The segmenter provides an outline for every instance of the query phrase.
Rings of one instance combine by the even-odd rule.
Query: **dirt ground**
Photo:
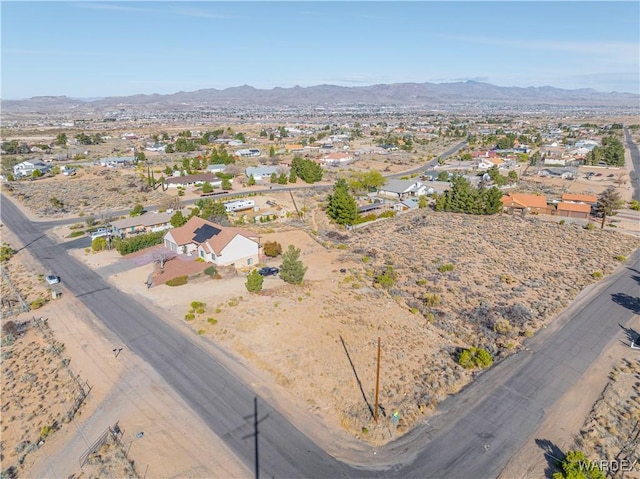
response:
[[[217,280],[201,276],[175,289],[161,284],[147,290],[144,282],[154,266],[145,263],[112,274],[108,268],[122,260],[115,252],[89,253],[79,249],[72,253],[168,321],[224,348],[257,374],[253,387],[287,407],[299,426],[339,457],[341,453],[330,446],[331,435],[378,445],[392,440],[387,423],[373,426],[367,403],[373,403],[377,339],[382,337],[381,403],[387,411],[402,415],[395,434],[403,434],[417,422],[425,419],[440,401],[469,382],[473,374],[455,364],[454,349],[474,345],[473,337],[480,337],[495,356],[510,354],[518,348],[522,340],[553,319],[583,287],[598,280],[594,273],[611,274],[640,244],[639,238],[616,231],[588,231],[577,225],[561,225],[536,218],[519,219],[506,216],[487,218],[415,212],[368,227],[352,235],[333,231],[311,196],[307,196],[309,212],[303,229],[276,225],[264,230],[263,239],[302,248],[302,261],[309,269],[302,287],[288,286],[277,277],[267,277],[261,294],[248,294],[243,275]],[[251,474],[147,365],[125,353],[115,357],[118,341],[78,301],[65,294],[36,312],[47,319],[57,340],[64,344],[72,369],[93,387],[79,417],[50,436],[43,447],[25,457],[24,477],[63,477],[82,473],[76,460],[103,431],[118,420],[137,473],[149,477],[247,477]],[[608,351],[554,409],[536,437],[547,437],[564,448],[578,431],[607,381],[607,373],[625,351]],[[37,273],[44,273],[22,251],[19,287],[30,299],[50,294]],[[538,466],[519,457],[502,477],[535,477]],[[390,261],[397,273],[395,288],[388,290],[376,286],[374,279]],[[204,303],[204,311],[187,321],[193,300]],[[477,324],[467,325],[459,319],[470,311],[477,315]],[[517,324],[510,315],[517,304],[525,320]],[[504,318],[514,324],[496,335],[496,326]],[[521,454],[540,454],[540,448],[532,442]],[[487,310],[477,299],[479,295],[497,308]],[[446,263],[455,268],[449,275],[438,271]],[[3,241],[14,242],[10,232],[3,230]],[[278,266],[279,258],[264,263]]]

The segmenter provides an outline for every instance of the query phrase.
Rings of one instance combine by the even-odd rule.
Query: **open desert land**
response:
[[[95,253],[82,249],[70,251],[123,291],[134,296],[165,320],[198,336],[203,345],[221,348],[254,373],[252,386],[275,403],[286,407],[286,414],[339,458],[341,453],[329,444],[332,431],[344,438],[380,446],[432,415],[441,401],[471,382],[480,371],[464,369],[455,361],[460,348],[484,347],[497,361],[519,350],[539,329],[553,325],[554,319],[577,295],[621,267],[640,247],[633,220],[623,227],[589,230],[578,224],[560,224],[555,217],[501,215],[481,217],[417,209],[348,233],[331,225],[323,211],[324,193],[298,192],[295,199],[306,202],[305,223],[274,223],[256,229],[264,240],[299,247],[308,270],[303,286],[289,286],[276,277],[266,277],[262,293],[248,294],[243,274],[217,279],[195,274],[186,285],[175,287],[160,284],[148,290],[144,283],[154,265],[129,258],[125,268],[111,268],[124,260],[114,251]],[[149,477],[248,477],[248,471],[229,455],[221,441],[198,425],[198,420],[147,366],[135,358],[117,362],[112,351],[115,338],[69,295],[53,301],[42,279],[42,272],[23,249],[6,263],[12,281],[27,302],[47,302],[40,310],[21,314],[19,320],[45,316],[56,340],[64,344],[72,365],[83,365],[76,373],[93,388],[72,424],[61,428],[23,462],[27,477],[45,470],[55,457],[51,471],[87,475],[86,469],[63,467],[61,458],[80,454],[118,417],[130,450],[121,467],[133,460],[138,475],[148,466]],[[135,171],[87,169],[75,177],[17,183],[9,194],[35,219],[89,215],[97,217],[106,210],[129,209],[134,203],[168,202],[166,193],[143,191],[144,182]],[[374,396],[377,338],[382,342],[380,402],[387,414],[376,426],[370,412]],[[538,184],[523,181],[523,190],[587,192],[580,182]],[[64,191],[65,211],[50,211],[50,197]],[[258,200],[270,198],[293,209],[289,194],[270,192]],[[576,434],[591,407],[572,414]],[[73,230],[61,225],[50,233],[64,242]],[[207,458],[202,445],[215,443],[221,455]],[[193,302],[205,303],[204,311],[187,321]],[[173,444],[169,439],[174,431],[185,431],[186,423],[191,433]],[[36,415],[28,427],[39,434],[42,416]],[[3,385],[3,403],[16,400]],[[383,288],[379,279],[386,271],[392,282]],[[603,389],[607,370],[592,387]],[[393,412],[400,413],[397,428],[390,427]],[[3,230],[3,239],[14,248],[11,233]],[[138,441],[135,432],[154,431]],[[126,385],[139,384],[130,395]],[[279,265],[278,257],[264,264]],[[167,271],[181,260],[169,261]],[[2,427],[11,429],[2,414]]]

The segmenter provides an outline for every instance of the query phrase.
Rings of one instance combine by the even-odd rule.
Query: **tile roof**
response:
[[[188,220],[186,224],[181,227],[172,229],[169,233],[179,247],[180,246],[193,243],[199,245],[201,245],[209,251],[213,251],[218,255],[236,235],[240,235],[245,237],[254,241],[257,236],[251,232],[237,228],[229,227],[225,227],[195,216]]]
[[[546,208],[547,204],[546,197],[537,195],[530,194],[514,193],[509,194],[501,198],[502,203],[506,206],[517,206],[533,208]]]
[[[557,204],[557,211],[566,211],[586,213],[590,213],[591,210],[591,206],[587,204],[575,203],[571,203],[561,202]]]
[[[577,194],[565,193],[561,196],[563,201],[572,202],[593,203],[597,203],[597,196],[593,195],[585,194]]]

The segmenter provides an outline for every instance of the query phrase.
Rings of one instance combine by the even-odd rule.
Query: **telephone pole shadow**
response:
[[[340,335],[340,339],[351,367],[355,376],[357,383],[362,395],[364,401],[368,408],[372,418],[375,417],[373,408],[369,402],[366,395],[361,382],[359,378],[356,370],[349,353],[344,339]]]
[[[243,417],[246,420],[253,418],[254,433],[250,434],[242,437],[243,440],[254,436],[255,461],[254,459],[255,475],[255,479],[259,479],[259,429],[258,427],[260,423],[268,418],[269,414],[262,418],[258,420],[258,410],[257,397],[254,397],[254,414]]]

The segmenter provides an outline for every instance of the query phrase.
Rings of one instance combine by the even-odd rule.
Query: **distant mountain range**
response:
[[[197,108],[226,108],[267,107],[356,105],[369,106],[375,105],[438,108],[448,105],[477,104],[493,104],[497,106],[534,105],[625,107],[640,109],[640,95],[636,94],[615,92],[605,93],[590,89],[569,90],[550,87],[502,87],[474,81],[452,83],[400,83],[353,87],[326,85],[303,87],[260,89],[245,85],[221,90],[209,89],[162,95],[158,94],[109,97],[98,99],[80,99],[61,96],[34,97],[26,100],[1,100],[1,108],[4,113],[70,113],[74,110],[81,112],[105,112],[117,110],[154,111],[182,111]]]

